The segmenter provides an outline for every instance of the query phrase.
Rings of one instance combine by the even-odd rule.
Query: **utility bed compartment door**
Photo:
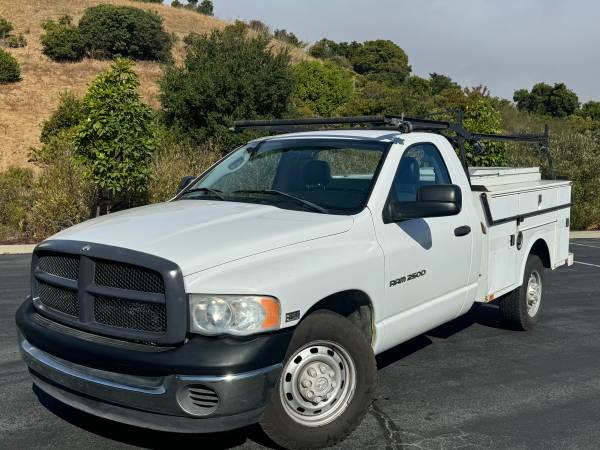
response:
[[[525,215],[558,206],[557,197],[558,199],[558,188],[553,188],[549,189],[539,190],[525,192],[518,194],[518,210],[517,214],[521,215]]]
[[[517,231],[516,230],[516,221],[499,225],[494,227],[489,230],[489,259],[488,263],[489,273],[489,283],[488,292],[494,293],[513,286],[517,281],[518,274],[517,263],[517,251],[515,243]]]
[[[488,191],[481,194],[483,207],[488,209],[486,216],[488,229],[487,234],[489,252],[488,257],[487,297],[491,299],[499,296],[521,285],[522,271],[532,245],[540,238],[547,244],[552,268],[564,264],[568,256],[569,226],[571,186],[568,181],[545,181],[490,187]]]

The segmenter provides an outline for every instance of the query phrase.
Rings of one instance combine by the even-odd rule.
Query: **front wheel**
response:
[[[541,260],[537,255],[531,254],[527,260],[523,280],[523,284],[500,300],[500,313],[504,320],[520,330],[530,330],[536,325],[540,317],[543,297],[544,275],[544,268]]]
[[[294,334],[288,350],[278,386],[265,412],[261,425],[268,436],[276,443],[285,448],[320,448],[330,446],[348,436],[360,423],[372,401],[376,377],[376,365],[372,348],[362,332],[345,317],[330,311],[322,310],[314,313],[301,322]]]

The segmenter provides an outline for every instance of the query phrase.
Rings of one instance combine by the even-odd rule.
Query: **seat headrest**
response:
[[[420,169],[418,161],[412,157],[405,156],[401,160],[399,169],[398,174],[396,179],[396,183],[400,184],[413,185],[418,185],[420,181]]]
[[[311,160],[304,165],[302,172],[302,177],[304,184],[308,187],[325,187],[331,180],[331,170],[328,162],[319,160]]]

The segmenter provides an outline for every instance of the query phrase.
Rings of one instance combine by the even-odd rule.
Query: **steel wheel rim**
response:
[[[294,421],[304,426],[315,427],[322,426],[332,422],[346,410],[354,395],[356,384],[356,370],[354,362],[348,352],[339,344],[328,341],[315,341],[304,346],[295,353],[288,361],[282,372],[280,383],[280,391],[281,401],[286,412]]]
[[[533,271],[530,275],[527,286],[526,298],[527,308],[527,312],[529,316],[533,318],[538,312],[541,304],[542,292],[542,283],[541,276],[538,271]]]

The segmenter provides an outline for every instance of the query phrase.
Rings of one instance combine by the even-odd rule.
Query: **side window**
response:
[[[415,145],[406,150],[400,161],[393,183],[391,195],[397,201],[405,202],[410,201],[416,201],[419,188],[424,185],[441,184],[451,184],[450,176],[443,159],[438,149],[433,144],[427,143]]]

